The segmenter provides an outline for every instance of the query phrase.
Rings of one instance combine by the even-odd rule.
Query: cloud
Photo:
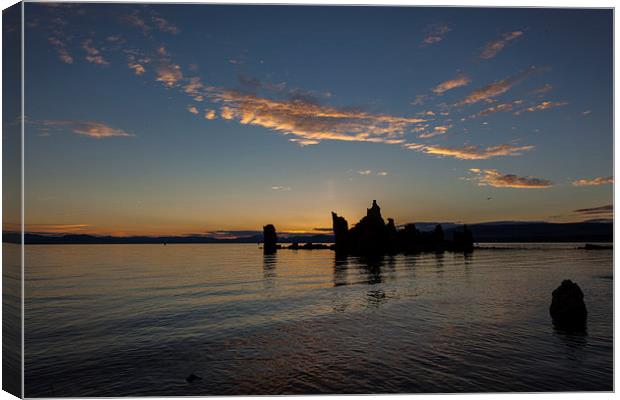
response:
[[[198,109],[194,106],[188,105],[187,107],[187,111],[193,114],[198,115],[199,113]]]
[[[208,120],[213,120],[216,118],[216,114],[215,110],[207,109],[206,108],[204,118]]]
[[[48,40],[56,50],[58,56],[61,61],[68,64],[73,64],[73,58],[68,51],[64,42],[55,37],[49,37]]]
[[[166,87],[171,88],[177,85],[177,84],[183,77],[183,75],[180,66],[175,64],[164,61],[158,66],[156,80],[163,83]]]
[[[582,116],[583,115],[585,116],[590,114],[591,112],[591,110],[586,110],[582,112]]]
[[[531,107],[514,112],[514,115],[520,115],[525,112],[533,112],[543,110],[554,107],[559,107],[565,105],[569,103],[563,102],[558,102],[544,101],[539,104]]]
[[[421,134],[417,137],[422,138],[431,138],[440,135],[444,134],[453,126],[451,125],[444,125],[442,126],[435,126],[431,132]]]
[[[316,144],[323,140],[353,141],[398,144],[404,143],[404,136],[406,129],[425,120],[418,118],[399,117],[385,114],[373,114],[353,109],[349,109],[327,106],[301,99],[283,100],[276,100],[249,94],[226,90],[220,90],[209,95],[213,101],[221,103],[220,113],[224,119],[235,120],[242,124],[261,126],[288,135],[295,136],[290,140],[305,145]]]
[[[440,95],[449,90],[464,86],[470,83],[470,79],[464,74],[459,74],[454,78],[450,80],[441,83],[431,90],[434,92],[434,93]]]
[[[362,175],[367,176],[372,174],[372,170],[361,170],[356,172],[358,172],[358,174]]]
[[[415,99],[410,104],[415,106],[424,104],[428,96],[423,94],[421,95],[416,95]]]
[[[509,42],[514,40],[522,36],[524,32],[522,31],[514,31],[512,32],[504,33],[500,39],[487,43],[484,47],[480,55],[480,58],[485,59],[490,59],[496,56]]]
[[[180,30],[175,26],[168,22],[168,21],[161,17],[156,16],[152,16],[152,20],[157,27],[160,31],[175,34],[179,33]]]
[[[188,79],[188,83],[183,87],[184,92],[189,95],[193,97],[197,101],[202,101],[204,98],[201,93],[201,89],[203,89],[203,85],[199,77],[192,77]]]
[[[379,176],[387,176],[388,174],[388,172],[386,171],[381,171],[376,174]]]
[[[475,90],[459,103],[457,105],[473,104],[479,101],[493,98],[507,92],[509,90],[516,84],[520,82],[536,71],[538,70],[533,66],[517,74],[492,83],[479,89]]]
[[[471,145],[458,147],[448,147],[433,145],[427,145],[421,144],[410,143],[402,145],[404,148],[442,157],[451,157],[463,160],[476,160],[489,159],[494,157],[507,156],[515,156],[522,155],[522,152],[532,150],[535,146],[516,146],[505,144],[483,148],[483,147]]]
[[[540,94],[548,92],[552,90],[553,88],[553,86],[547,83],[541,87],[534,89],[531,92],[530,90],[530,94]]]
[[[522,177],[512,174],[503,174],[494,169],[482,169],[473,168],[469,171],[476,175],[475,179],[479,186],[489,186],[501,188],[523,188],[527,189],[534,188],[547,188],[552,186],[552,182],[545,179],[529,177]]]
[[[432,44],[437,43],[443,40],[445,36],[451,29],[448,25],[444,24],[436,24],[430,25],[426,28],[426,35],[423,41],[423,45],[428,45]]]
[[[83,48],[87,54],[85,59],[89,62],[100,65],[108,65],[109,63],[101,54],[99,50],[92,46],[92,39],[88,39],[83,42]]]
[[[100,122],[92,121],[62,120],[46,120],[36,123],[44,127],[69,127],[74,133],[95,138],[118,137],[128,137],[135,136],[121,129],[113,128],[106,124]]]
[[[291,191],[292,189],[290,187],[286,186],[272,186],[271,189],[275,191]]]
[[[142,75],[145,71],[145,69],[141,64],[137,63],[133,63],[131,62],[128,64],[129,68],[133,69],[136,75]]]
[[[91,226],[87,224],[25,224],[25,231],[31,233],[37,233],[41,234],[46,233],[50,234],[51,233],[59,234],[66,233],[78,232],[83,230]],[[21,229],[20,225],[15,224],[16,231]]]
[[[608,205],[601,206],[597,207],[589,208],[578,209],[573,211],[574,212],[583,215],[602,215],[600,214],[606,215],[613,214],[613,203]]]
[[[598,177],[590,179],[581,179],[573,181],[572,184],[574,186],[595,186],[607,184],[613,184],[614,180],[613,176],[608,176],[610,177]]]

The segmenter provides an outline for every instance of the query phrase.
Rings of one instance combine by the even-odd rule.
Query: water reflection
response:
[[[358,260],[360,269],[365,276],[366,284],[372,285],[379,284],[383,282],[383,278],[382,269],[384,258],[383,256],[377,256],[375,257],[360,257]]]
[[[276,269],[277,257],[277,253],[265,253],[263,256],[263,280],[265,289],[270,289],[274,288],[277,276]]]
[[[347,281],[348,273],[347,273],[349,265],[348,258],[346,255],[343,256],[336,253],[334,260],[333,283],[334,287],[340,286],[347,285]]]

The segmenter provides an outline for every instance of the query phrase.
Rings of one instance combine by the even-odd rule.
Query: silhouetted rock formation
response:
[[[552,302],[549,310],[554,324],[560,328],[569,329],[581,329],[585,328],[587,315],[586,307],[583,298],[584,296],[582,291],[578,285],[570,280],[564,280],[559,287],[552,292]]]
[[[339,251],[346,251],[349,245],[348,234],[348,224],[345,218],[337,215],[336,213],[332,212],[333,232],[334,233],[336,250]]]
[[[349,230],[347,220],[332,211],[333,230],[335,238],[335,249],[338,253],[349,254],[386,254],[402,252],[444,251],[448,250],[452,251],[467,252],[473,251],[473,236],[470,230],[465,225],[462,232],[454,230],[453,240],[446,240],[442,227],[439,223],[432,232],[420,232],[414,224],[406,224],[402,230],[397,230],[394,220],[388,217],[387,225],[382,217],[380,208],[374,199],[371,208],[367,208],[367,214]]]
[[[271,224],[263,226],[263,244],[264,242],[263,249],[264,253],[275,253],[278,247],[277,244],[277,236],[275,227]]]

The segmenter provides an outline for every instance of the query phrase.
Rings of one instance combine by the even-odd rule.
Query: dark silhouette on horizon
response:
[[[431,251],[440,252],[444,251],[467,252],[473,251],[474,245],[473,235],[467,226],[463,226],[462,231],[454,230],[452,240],[446,240],[441,224],[437,224],[432,232],[422,232],[417,229],[414,224],[406,224],[403,229],[397,230],[394,220],[389,217],[386,225],[381,213],[381,209],[374,199],[371,208],[367,208],[367,214],[356,224],[350,230],[345,218],[332,211],[333,230],[335,238],[335,249],[338,253],[349,254],[382,254],[426,252]]]

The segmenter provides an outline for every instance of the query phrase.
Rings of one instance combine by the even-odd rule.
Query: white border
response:
[[[586,2],[575,0],[536,0],[501,2],[490,0],[479,0],[475,1],[459,0],[446,1],[436,0],[415,1],[409,0],[389,0],[385,2],[362,0],[338,0],[334,1],[324,0],[307,1],[285,0],[271,0],[267,1],[253,0],[245,0],[205,1],[193,0],[175,1],[171,0],[127,1],[114,1],[114,3],[177,3],[230,4],[286,4],[331,5],[432,6],[489,7],[546,7],[569,8],[614,8],[613,1],[593,0]],[[372,397],[388,398],[393,397],[409,399],[426,399],[443,400],[459,396],[466,396],[472,399],[485,399],[499,397],[517,399],[526,399],[543,396],[547,399],[558,400],[580,400],[586,397],[590,399],[601,399],[616,398],[616,393],[589,393],[547,393],[543,394],[499,393],[456,395],[385,395]],[[617,83],[615,79],[617,62],[616,44],[618,43],[618,32],[614,29],[614,176],[620,176],[619,169],[615,162],[615,156],[618,152],[620,145],[615,140],[615,118],[619,110],[615,97]],[[22,236],[22,261],[24,260],[23,232],[25,211],[24,206],[24,149],[25,145],[24,122],[23,117],[21,127],[22,131],[21,190],[22,201],[21,214]],[[615,311],[618,305],[615,293],[616,286],[614,278],[614,388],[618,388],[618,375],[615,370],[615,361],[618,355],[618,348],[615,344],[616,338],[616,326]],[[24,27],[25,11],[22,3],[22,111],[23,116],[25,109],[24,82]],[[24,320],[23,316],[24,304],[24,296],[22,296],[22,369],[24,361]],[[0,0],[0,4],[3,10],[16,2],[11,0]],[[240,396],[245,399],[274,399],[279,396],[258,396],[246,397]],[[13,395],[0,391],[0,400],[14,399]],[[616,264],[618,248],[614,245],[614,271]],[[24,266],[22,262],[22,294],[24,294]],[[345,396],[352,399],[364,399],[370,396]],[[151,397],[148,399],[172,399],[169,397]],[[617,233],[617,226],[614,219],[614,238]],[[309,396],[286,396],[290,398],[311,397]],[[614,184],[614,205],[616,196],[616,188]],[[1,153],[0,155],[0,183],[1,179]],[[180,399],[185,399],[189,397],[173,397]],[[22,375],[22,394],[24,384]],[[80,2],[98,2],[88,0]],[[3,59],[0,52],[0,64]],[[0,383],[2,374],[0,365]],[[614,13],[614,26],[615,28],[615,11]]]

